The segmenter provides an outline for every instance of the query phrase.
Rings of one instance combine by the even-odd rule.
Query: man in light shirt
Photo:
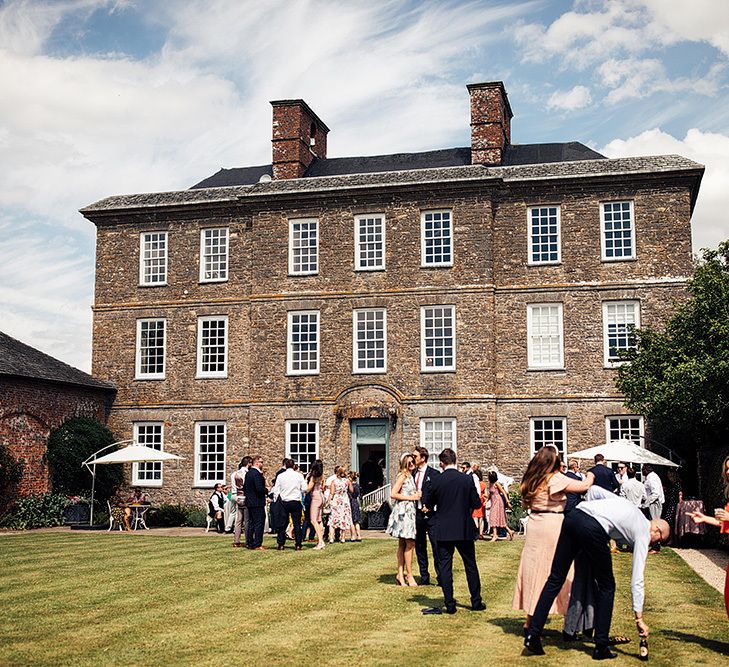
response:
[[[644,464],[642,468],[644,476],[645,500],[644,507],[647,511],[648,516],[651,520],[660,518],[665,500],[663,486],[660,478],[649,464]]]
[[[284,551],[286,538],[286,531],[290,518],[292,522],[294,530],[295,550],[302,551],[302,532],[301,528],[302,508],[302,497],[306,490],[306,483],[304,477],[294,469],[295,463],[291,458],[284,459],[283,471],[278,473],[275,484],[271,492],[275,500],[280,498],[286,514],[286,520],[282,528],[278,529],[277,542],[279,551]]]
[[[665,521],[658,519],[649,522],[636,505],[605,490],[593,486],[587,494],[587,500],[579,504],[576,509],[564,518],[549,577],[542,591],[524,642],[527,651],[539,655],[545,654],[541,642],[541,634],[551,607],[561,588],[578,553],[582,552],[590,559],[597,588],[595,603],[595,647],[592,659],[600,660],[616,657],[609,649],[608,640],[614,601],[615,587],[610,550],[608,544],[610,538],[633,546],[631,587],[633,606],[637,628],[641,637],[648,637],[649,629],[643,618],[644,592],[644,571],[649,545],[668,540],[671,530]]]
[[[624,481],[621,482],[620,495],[625,498],[638,507],[642,507],[645,496],[645,489],[643,484],[635,478],[635,470],[631,467],[626,469]]]
[[[240,463],[239,469],[233,472],[231,476],[231,490],[234,496],[236,507],[234,530],[234,538],[233,547],[240,548],[241,532],[246,535],[246,528],[248,524],[248,509],[245,503],[245,499],[244,486],[246,473],[252,462],[251,456],[244,456]]]

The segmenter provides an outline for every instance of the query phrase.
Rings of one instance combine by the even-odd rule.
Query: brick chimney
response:
[[[329,129],[302,99],[270,101],[273,108],[272,137],[272,161],[273,179],[286,179],[301,178],[315,157],[326,158],[326,146]]]
[[[503,82],[489,82],[466,85],[470,95],[471,123],[471,164],[500,165],[503,159],[504,149],[510,144],[510,121],[513,116]]]

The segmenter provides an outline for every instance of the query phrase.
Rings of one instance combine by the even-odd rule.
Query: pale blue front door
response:
[[[389,480],[389,475],[387,463],[389,459],[389,422],[385,419],[360,419],[350,420],[351,436],[351,469],[361,472],[361,465],[371,456],[378,461],[382,459],[385,463],[384,469],[385,485]]]

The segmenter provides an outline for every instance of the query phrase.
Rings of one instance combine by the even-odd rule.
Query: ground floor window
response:
[[[226,442],[226,422],[197,422],[196,426],[195,441],[195,485],[211,487],[218,483],[225,483]]]
[[[159,450],[163,450],[163,422],[139,422],[134,424],[134,430],[133,435],[135,444],[148,447]],[[162,486],[162,462],[139,462],[132,465],[132,483],[136,486]]]
[[[608,442],[619,440],[629,440],[640,446],[644,446],[643,419],[641,416],[608,416],[606,419],[606,434]]]
[[[456,418],[422,418],[420,421],[420,445],[429,451],[429,465],[439,468],[439,455],[442,450],[446,448],[450,448],[457,452],[456,425]]]
[[[546,445],[554,445],[557,449],[563,460],[566,460],[567,447],[566,446],[566,419],[559,417],[539,417],[530,419],[531,433],[531,455],[533,455],[537,450]]]
[[[289,421],[286,425],[286,456],[294,460],[299,466],[302,473],[308,474],[314,461],[319,457],[319,425],[317,421]]]

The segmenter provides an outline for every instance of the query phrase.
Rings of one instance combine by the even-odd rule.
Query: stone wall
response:
[[[79,416],[91,417],[102,423],[106,422],[111,404],[110,392],[97,389],[72,386],[21,378],[3,377],[0,381],[0,443],[5,444],[16,459],[24,462],[24,469],[18,492],[22,496],[50,491],[46,454],[47,441],[50,431],[71,418]]]

